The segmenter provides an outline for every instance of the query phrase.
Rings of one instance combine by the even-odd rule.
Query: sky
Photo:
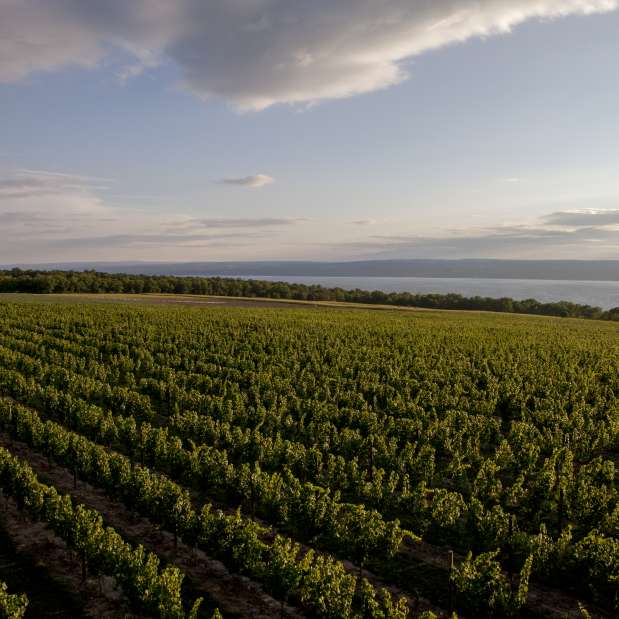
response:
[[[0,264],[84,261],[339,260],[413,258],[619,259],[619,0],[175,0],[109,0],[99,3],[76,0],[0,0]]]

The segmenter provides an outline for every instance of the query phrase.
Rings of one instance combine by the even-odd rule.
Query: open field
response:
[[[118,303],[141,303],[155,305],[184,305],[198,307],[208,306],[247,307],[293,308],[297,309],[318,308],[362,309],[400,311],[429,311],[421,308],[396,307],[392,306],[326,301],[312,301],[238,297],[230,296],[175,294],[157,294],[153,293],[143,294],[105,293],[91,294],[87,293],[41,294],[11,293],[0,293],[0,302],[5,300],[9,302],[24,301],[46,303],[71,302]]]
[[[137,294],[129,293],[69,293],[47,294],[13,293],[0,293],[0,303],[5,302],[10,303],[23,302],[45,304],[72,303],[93,304],[131,304],[181,306],[200,308],[229,307],[287,309],[315,309],[362,310],[411,314],[436,315],[446,314],[467,316],[476,315],[496,316],[498,312],[475,310],[432,309],[427,308],[335,301],[315,301],[284,299],[238,297],[233,296],[148,293]],[[502,317],[508,320],[532,319],[536,320],[557,319],[549,316],[511,313]],[[583,320],[576,318],[570,318],[566,320]]]
[[[619,610],[619,514],[616,470],[619,465],[619,323],[489,313],[178,295],[42,295],[0,294],[0,486],[4,492],[6,546],[28,553],[22,531],[47,539],[50,554],[41,563],[63,562],[50,572],[82,606],[86,616],[190,616],[194,599],[205,598],[195,616],[210,617],[217,606],[224,617],[342,617],[399,618],[458,613],[462,616],[582,617],[582,603],[594,617],[614,617]],[[142,544],[152,560],[119,570],[129,551],[102,553],[98,515],[130,549]],[[58,516],[54,488],[75,506]],[[42,592],[26,581],[20,591],[36,599]],[[148,572],[152,585],[147,592],[135,583]],[[31,552],[43,552],[33,541]]]
[[[41,295],[18,293],[0,293],[0,301],[5,300],[10,302],[21,301],[48,303],[68,302],[97,303],[140,303],[152,305],[182,305],[196,307],[218,306],[231,307],[309,308],[327,307],[334,308],[393,310],[398,309],[409,312],[411,308],[395,308],[391,306],[382,306],[332,302],[326,301],[314,301],[265,299],[209,295],[169,294],[154,294],[96,293],[98,294],[80,293],[50,294]]]

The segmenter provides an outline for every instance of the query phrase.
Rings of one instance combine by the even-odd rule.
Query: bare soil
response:
[[[18,552],[35,558],[37,567],[43,567],[53,579],[62,585],[58,595],[66,595],[66,591],[70,592],[73,598],[79,598],[83,606],[83,615],[95,619],[137,618],[140,616],[132,612],[122,593],[115,585],[113,579],[108,577],[98,578],[88,577],[83,582],[81,576],[81,563],[73,551],[58,537],[41,523],[31,520],[24,511],[19,511],[13,499],[6,498],[2,500],[2,515],[5,527],[13,545]],[[67,603],[67,610],[75,606],[72,599],[71,604]],[[28,595],[28,590],[23,591]]]
[[[317,301],[285,299],[276,299],[256,297],[240,297],[207,295],[148,293],[137,294],[111,293],[59,293],[39,294],[17,293],[1,293],[0,302],[4,300],[16,302],[52,302],[68,303],[72,302],[93,303],[132,303],[152,305],[177,305],[195,307],[232,307],[290,309],[323,309],[428,312],[438,311],[449,312],[455,312],[461,310],[437,310],[419,307],[375,304],[340,301]]]
[[[579,598],[569,592],[551,588],[537,582],[530,582],[526,607],[533,612],[558,619],[582,619],[583,616],[579,609]],[[437,567],[445,571],[449,570],[451,558],[449,549],[435,546],[423,541],[405,544],[401,552],[415,560]],[[592,618],[608,618],[617,616],[586,602],[584,605]],[[454,553],[454,560],[457,564],[465,559],[462,555]]]
[[[195,551],[179,541],[175,549],[172,534],[160,530],[146,519],[138,516],[127,509],[121,504],[111,501],[102,491],[78,480],[77,488],[73,488],[73,476],[67,469],[53,464],[48,465],[47,459],[20,442],[11,440],[3,433],[0,437],[0,445],[27,461],[42,482],[53,484],[60,492],[69,494],[82,504],[100,512],[106,523],[113,527],[132,543],[140,543],[166,561],[179,567],[185,573],[197,595],[205,596],[214,602],[225,616],[252,619],[279,619],[281,615],[281,604],[266,594],[257,583],[245,577],[230,574],[222,563],[209,557],[201,551]],[[284,610],[284,617],[296,619],[304,616],[299,610],[286,606]],[[76,561],[72,566],[78,580],[82,578],[79,565]],[[123,614],[92,614],[91,617],[119,617]],[[11,529],[20,527],[19,523],[11,523]]]
[[[209,598],[227,615],[235,617],[250,617],[258,619],[278,619],[280,615],[280,603],[264,592],[259,584],[245,577],[230,574],[221,562],[210,558],[201,551],[195,551],[179,541],[175,550],[172,535],[163,531],[145,519],[128,510],[124,506],[109,499],[104,492],[82,481],[78,481],[77,488],[73,488],[73,476],[66,468],[53,464],[49,465],[47,459],[21,442],[13,441],[4,434],[0,434],[0,444],[28,461],[39,477],[86,505],[99,511],[107,522],[132,542],[141,543],[167,561],[175,564],[186,574],[197,594]],[[527,607],[533,614],[562,619],[581,619],[582,615],[579,609],[579,599],[569,592],[551,588],[536,582],[530,582]],[[415,562],[437,568],[446,573],[449,569],[450,559],[449,549],[422,542],[407,542],[401,550],[401,554]],[[420,596],[413,596],[396,586],[387,584],[374,574],[366,570],[362,570],[350,561],[343,560],[344,567],[354,575],[362,575],[378,587],[385,586],[393,595],[406,597],[411,608],[417,612],[431,610],[438,614],[444,614],[444,610]],[[592,617],[602,619],[614,616],[601,609],[586,603],[587,609]],[[292,618],[305,616],[298,610],[285,606],[285,616]],[[454,553],[455,562],[460,562],[465,557]],[[232,513],[234,509],[219,505],[226,513]],[[302,545],[303,552],[309,551],[309,546]],[[191,492],[192,498],[196,501],[196,492]]]

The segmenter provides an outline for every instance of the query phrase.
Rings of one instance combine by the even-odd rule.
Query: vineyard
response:
[[[83,616],[187,618],[295,618],[299,617],[392,619],[446,617],[616,617],[619,612],[619,324],[609,322],[480,313],[316,308],[237,307],[14,301],[0,298],[0,535],[13,547],[19,529],[50,574],[81,600]],[[38,617],[37,590],[2,570],[0,574],[0,617]]]

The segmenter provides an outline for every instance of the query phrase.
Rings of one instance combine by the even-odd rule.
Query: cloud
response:
[[[272,183],[276,180],[268,175],[260,174],[238,178],[229,178],[218,181],[223,184],[241,186],[251,188],[259,188]]]
[[[186,247],[207,246],[213,243],[222,242],[227,242],[232,239],[250,239],[263,238],[255,233],[211,234],[186,234],[154,233],[150,234],[138,233],[132,234],[115,234],[96,236],[82,236],[54,239],[49,242],[50,245],[58,246],[62,249],[89,248],[98,247],[106,249],[115,248],[131,248],[135,246],[148,246],[156,248],[167,247]]]
[[[25,170],[18,170],[14,175],[0,179],[0,201],[36,197],[51,197],[70,193],[74,194],[86,192],[93,188],[94,178],[75,175],[43,171]]]
[[[93,67],[117,48],[135,58],[120,73],[125,79],[163,61],[172,61],[180,68],[186,87],[202,99],[225,98],[244,110],[260,110],[278,103],[309,103],[352,96],[391,86],[407,79],[406,61],[427,51],[470,39],[505,33],[525,21],[616,10],[619,0],[382,0],[224,0],[208,2],[201,0],[148,0],[92,2],[77,0],[4,0],[0,6],[0,81],[14,81],[37,71],[51,71],[70,65]]]
[[[460,234],[448,236],[374,236],[364,241],[359,241],[346,244],[350,250],[360,251],[367,257],[386,259],[395,258],[524,258],[571,258],[575,256],[597,258],[605,257],[616,258],[619,244],[619,229],[589,227],[575,230],[550,230],[542,228],[518,226],[467,231]]]
[[[353,257],[378,258],[574,258],[619,258],[619,209],[600,208],[617,204],[612,196],[573,203],[553,203],[540,211],[548,213],[531,224],[468,229],[441,234],[411,235],[398,233],[406,228],[407,222],[375,222],[366,218],[350,221],[330,222],[266,216],[236,217],[198,216],[186,213],[173,214],[165,209],[113,207],[103,198],[109,194],[97,190],[103,179],[59,172],[15,170],[0,175],[0,262],[19,262],[109,259],[111,251],[118,259],[178,260],[283,258],[289,258],[303,254],[307,258],[315,257],[317,246],[324,253],[328,238],[331,255],[346,259]]]
[[[9,222],[34,228],[39,224],[45,232],[45,226],[52,222],[56,223],[63,220],[72,221],[76,224],[84,217],[96,219],[104,216],[106,212],[96,190],[102,187],[82,176],[29,170],[17,170],[0,177],[0,216],[5,224],[4,233]]]
[[[62,187],[57,186],[55,183],[50,183],[43,179],[34,179],[13,178],[9,179],[4,179],[0,180],[0,200],[6,200],[20,198],[26,198],[36,196],[52,195],[62,191]]]
[[[216,229],[247,228],[261,228],[277,226],[286,226],[294,224],[303,220],[298,219],[284,218],[239,218],[235,219],[229,218],[211,218],[189,219],[171,223],[172,227],[192,228],[201,227]]]
[[[78,175],[78,174],[44,170],[40,170],[25,168],[17,169],[17,174],[35,177],[68,179],[75,181],[80,181],[85,183],[100,182],[114,182],[114,179],[87,175]]]
[[[222,251],[237,252],[259,242],[268,248],[278,229],[292,225],[300,219],[269,217],[240,218],[194,217],[183,214],[172,215],[160,209],[134,209],[127,207],[113,207],[98,193],[103,179],[64,173],[32,170],[11,170],[0,176],[0,259],[7,262],[73,258],[79,259],[93,257],[108,258],[112,250],[117,255],[148,258],[169,256],[174,259],[193,251],[198,253],[205,248],[218,248]]]
[[[65,66],[78,64],[85,67],[93,67],[101,58],[103,53],[100,47],[99,38],[89,25],[76,17],[63,2],[52,1],[48,2],[25,0],[4,0],[0,5],[0,81],[9,82],[23,78],[35,71],[46,71],[55,70]]]
[[[0,212],[0,224],[7,226],[15,225],[32,226],[39,224],[49,224],[54,223],[54,219],[42,213],[32,212],[6,211],[8,212]]]
[[[608,226],[619,225],[619,209],[583,209],[585,210],[563,211],[554,212],[544,217],[544,221],[549,225],[578,227],[587,226]]]

